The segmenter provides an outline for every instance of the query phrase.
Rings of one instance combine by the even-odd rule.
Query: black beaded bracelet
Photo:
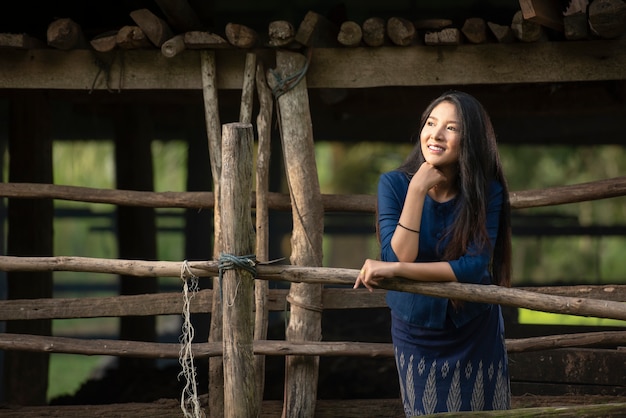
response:
[[[413,232],[419,234],[420,232],[419,230],[415,230],[407,227],[403,225],[399,222],[398,221],[397,226],[398,226],[411,232]]]

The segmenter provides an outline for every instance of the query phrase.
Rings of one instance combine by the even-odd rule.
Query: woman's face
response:
[[[425,161],[439,168],[457,164],[460,154],[462,126],[457,114],[456,106],[449,102],[444,101],[437,105],[432,111],[422,129],[420,136],[421,148]]]

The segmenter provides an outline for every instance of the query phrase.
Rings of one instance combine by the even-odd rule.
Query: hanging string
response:
[[[192,348],[192,343],[194,336],[194,329],[190,320],[190,302],[197,292],[199,288],[199,279],[192,272],[186,259],[181,266],[181,271],[180,276],[183,283],[183,314],[182,334],[179,340],[181,344],[179,355],[179,362],[182,368],[181,372],[178,374],[178,378],[184,377],[185,383],[181,397],[181,409],[185,418],[201,418],[205,416],[200,406],[197,391],[197,376]]]

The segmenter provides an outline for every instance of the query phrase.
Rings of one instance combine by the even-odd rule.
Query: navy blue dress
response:
[[[507,356],[504,337],[504,323],[499,305],[469,302],[464,302],[456,309],[448,299],[405,292],[389,291],[386,298],[392,314],[392,337],[404,409],[407,417],[443,412],[510,409],[510,389]],[[390,243],[402,210],[410,179],[405,173],[394,171],[381,175],[378,188],[378,217],[381,241],[381,260],[386,261],[398,261]],[[426,195],[420,227],[418,262],[440,261],[448,241],[444,232],[454,223],[456,199],[440,204]],[[459,282],[491,285],[489,269],[492,253],[490,249],[479,250],[470,245],[467,253],[458,259],[449,262]],[[487,229],[493,247],[497,236],[503,189],[497,181],[490,183],[487,211]]]

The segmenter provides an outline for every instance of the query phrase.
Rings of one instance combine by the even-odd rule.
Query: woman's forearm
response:
[[[394,276],[401,277],[408,279],[419,281],[458,281],[449,263],[445,261],[440,262],[397,262],[394,268]]]

